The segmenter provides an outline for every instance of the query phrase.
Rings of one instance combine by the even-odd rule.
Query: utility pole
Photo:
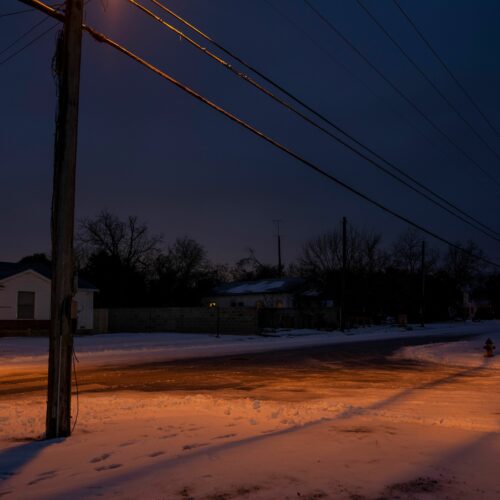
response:
[[[51,319],[48,377],[48,393],[46,423],[46,439],[65,437],[71,435],[71,377],[73,346],[73,331],[71,310],[74,292],[74,255],[73,246],[78,114],[83,12],[83,0],[66,0],[64,26],[57,43],[55,63],[58,86],[58,101],[54,153],[53,189],[51,222],[52,244]]]
[[[347,264],[347,220],[345,216],[342,219],[342,259],[341,282],[341,290],[340,313],[340,330],[343,331],[345,330],[346,317],[345,310],[346,282]]]
[[[424,327],[425,319],[425,263],[426,245],[425,240],[422,241],[421,258],[421,299],[420,312],[421,326]]]
[[[278,277],[281,278],[283,273],[282,259],[281,244],[280,226],[281,220],[274,220],[273,222],[275,223],[277,230],[277,240],[278,262]]]

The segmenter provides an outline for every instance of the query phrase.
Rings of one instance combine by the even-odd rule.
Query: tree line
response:
[[[178,238],[165,248],[162,235],[152,233],[147,225],[135,216],[122,219],[106,210],[94,216],[80,220],[77,228],[76,241],[77,269],[100,290],[96,297],[96,307],[179,306],[199,306],[203,298],[210,295],[214,287],[224,282],[276,278],[281,274],[278,266],[261,262],[253,250],[248,249],[248,255],[231,265],[211,262],[203,245],[188,236]],[[407,314],[410,320],[417,320],[424,304],[426,320],[443,320],[453,317],[463,317],[463,293],[468,292],[472,297],[489,300],[495,309],[500,311],[500,273],[484,264],[482,250],[472,241],[459,243],[466,253],[452,247],[439,251],[426,240],[424,266],[426,302],[422,303],[422,236],[416,231],[410,229],[399,235],[391,245],[383,246],[382,234],[357,228],[350,225],[346,237],[346,278],[345,299],[346,315],[368,317],[371,321],[390,315]],[[303,277],[325,297],[339,301],[343,254],[342,232],[336,229],[305,241],[297,260],[284,269],[284,277]],[[486,308],[480,314],[492,315],[492,310]],[[23,259],[41,259],[40,254]]]

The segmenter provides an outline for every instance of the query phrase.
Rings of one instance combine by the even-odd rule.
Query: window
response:
[[[34,319],[35,294],[36,293],[32,292],[18,291],[17,314],[17,319]]]

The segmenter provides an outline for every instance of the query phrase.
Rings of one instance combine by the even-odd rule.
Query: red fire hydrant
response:
[[[485,343],[484,347],[483,347],[485,351],[485,357],[493,357],[494,355],[494,351],[496,347],[493,342],[490,338],[488,338]]]

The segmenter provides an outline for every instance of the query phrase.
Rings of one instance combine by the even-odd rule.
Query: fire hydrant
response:
[[[488,338],[485,343],[484,347],[483,347],[485,351],[485,357],[493,357],[494,355],[494,351],[496,347],[493,342],[490,338]]]

